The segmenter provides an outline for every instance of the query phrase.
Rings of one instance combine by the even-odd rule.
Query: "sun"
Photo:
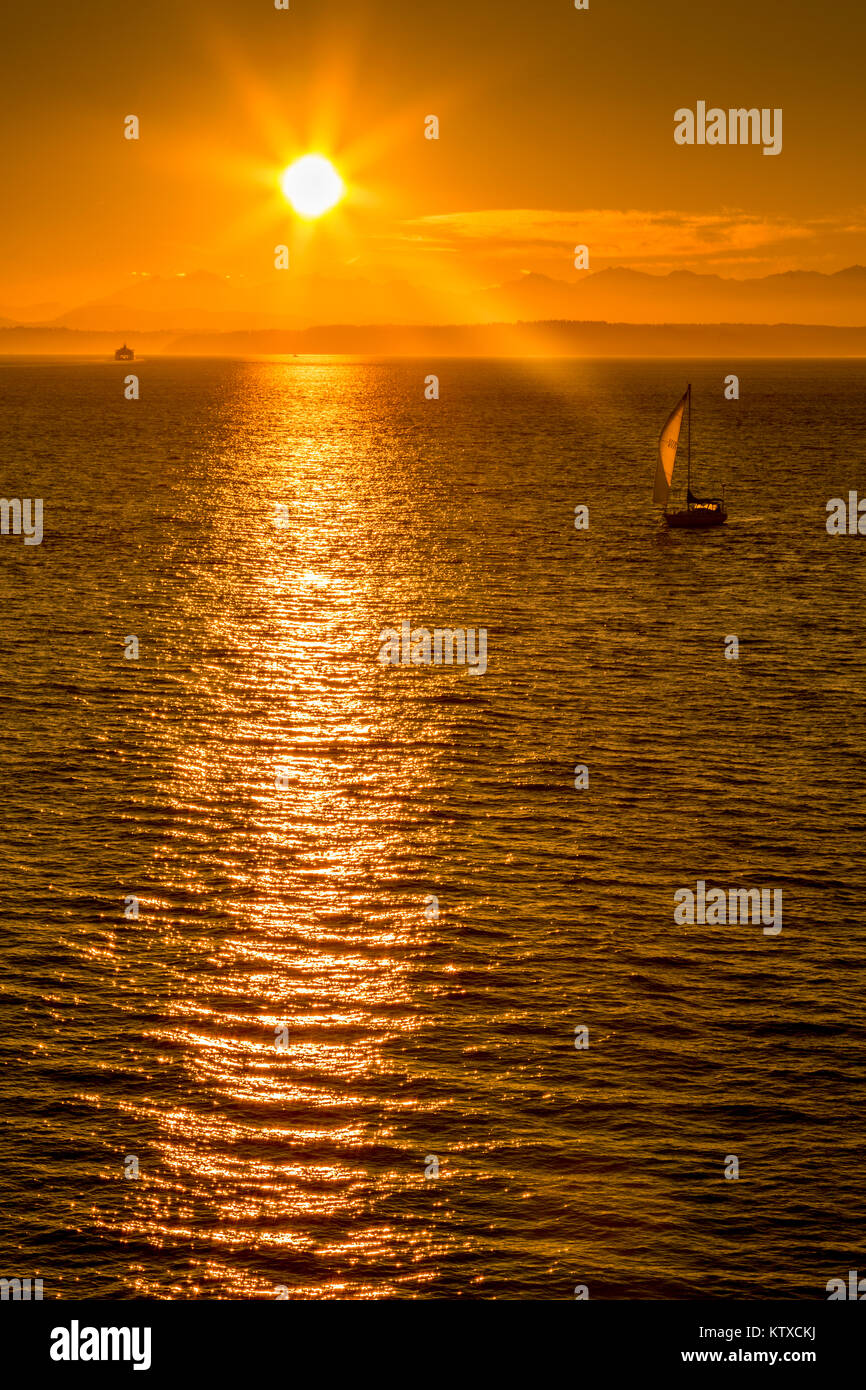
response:
[[[307,154],[293,163],[281,174],[280,183],[285,197],[297,213],[306,218],[318,218],[337,204],[344,195],[344,183],[329,159],[317,154]]]

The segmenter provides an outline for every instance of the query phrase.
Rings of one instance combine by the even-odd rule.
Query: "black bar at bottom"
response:
[[[5,1363],[15,1365],[17,1377],[38,1373],[50,1383],[91,1382],[106,1375],[164,1384],[180,1375],[209,1376],[217,1386],[236,1376],[267,1375],[271,1384],[296,1384],[323,1377],[329,1387],[337,1377],[375,1376],[378,1382],[435,1384],[434,1376],[460,1374],[461,1383],[476,1369],[486,1387],[498,1363],[512,1381],[520,1363],[525,1363],[535,1385],[549,1373],[558,1386],[586,1374],[638,1372],[651,1376],[677,1370],[691,1379],[713,1365],[729,1370],[762,1366],[768,1373],[799,1366],[823,1386],[833,1374],[856,1372],[862,1366],[863,1310],[848,1302],[650,1302],[380,1301],[175,1301],[130,1301],[122,1302],[5,1302],[0,1305],[0,1323]]]

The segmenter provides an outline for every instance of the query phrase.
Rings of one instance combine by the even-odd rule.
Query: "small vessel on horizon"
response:
[[[133,361],[135,357],[134,350],[124,343],[123,346],[115,351],[114,357],[116,361]]]
[[[724,498],[702,498],[692,494],[690,486],[691,445],[691,383],[689,383],[684,394],[669,416],[660,434],[653,496],[653,500],[664,504],[663,520],[669,528],[705,529],[723,524],[727,518]],[[688,407],[686,508],[669,511],[668,504],[678,443],[686,407]]]

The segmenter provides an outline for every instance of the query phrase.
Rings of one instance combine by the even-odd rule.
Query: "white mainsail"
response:
[[[659,440],[659,456],[656,470],[653,497],[654,502],[666,504],[668,500],[683,417],[688,395],[688,389],[674,408],[663,427]]]

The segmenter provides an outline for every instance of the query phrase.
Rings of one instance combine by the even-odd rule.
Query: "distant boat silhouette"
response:
[[[116,361],[133,361],[135,357],[134,349],[130,348],[124,343],[122,347],[116,350],[114,356]]]
[[[705,529],[723,524],[728,517],[723,498],[701,498],[692,494],[690,486],[691,438],[691,383],[669,416],[660,434],[654,487],[653,500],[665,504],[663,519],[668,527],[698,529]],[[668,511],[668,503],[682,421],[686,406],[688,406],[688,435],[686,509]]]

